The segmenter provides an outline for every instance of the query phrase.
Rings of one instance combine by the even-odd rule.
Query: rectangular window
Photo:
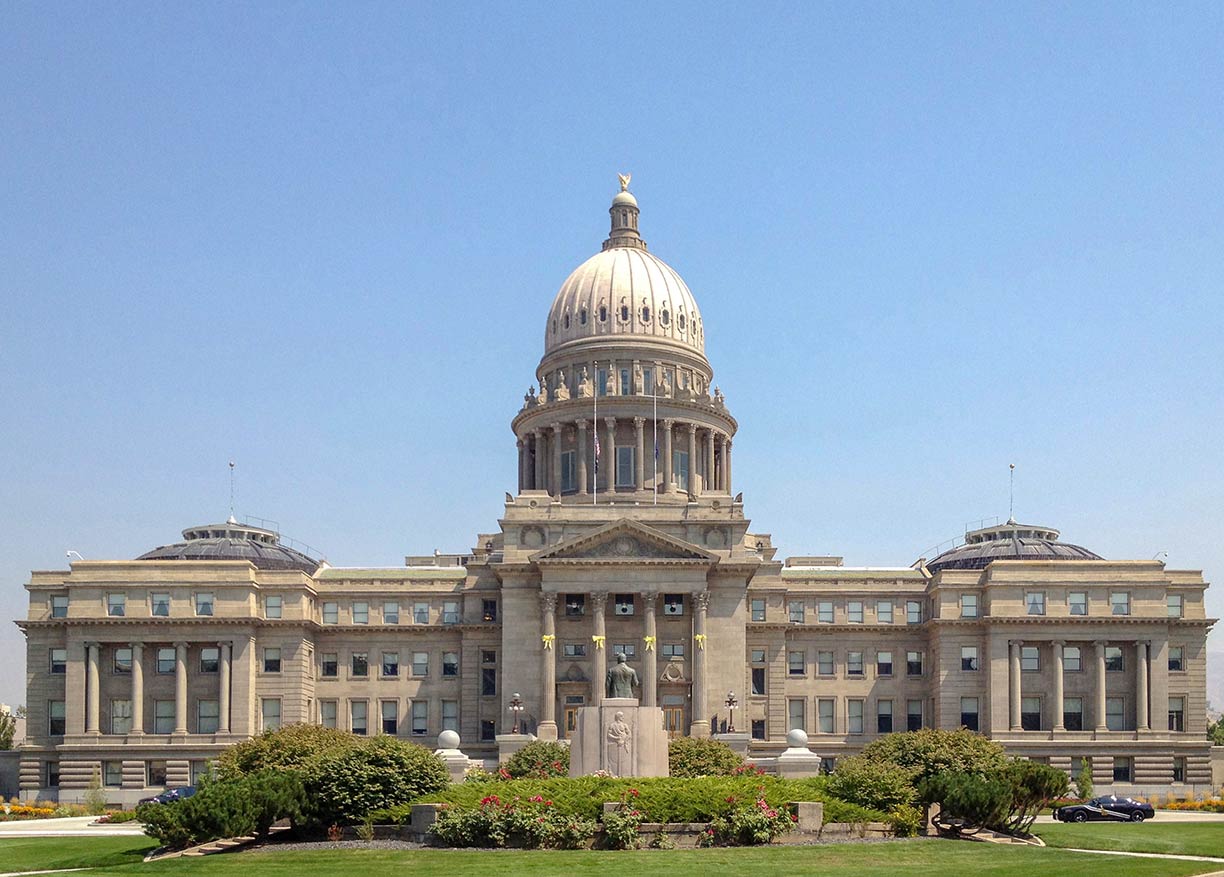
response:
[[[496,730],[496,724],[495,720],[483,719],[480,722],[480,740],[483,742],[491,742],[495,740]]]
[[[319,700],[320,716],[320,722],[323,727],[330,728],[338,728],[337,720],[338,706],[336,700]]]
[[[175,648],[164,648],[157,648],[157,664],[156,671],[160,674],[170,674],[175,672],[176,654]]]
[[[481,696],[491,697],[497,695],[496,673],[496,669],[489,667],[483,667],[481,671]]]
[[[979,715],[978,698],[974,697],[962,697],[960,700],[960,724],[965,728],[972,731],[979,731]]]
[[[214,615],[214,595],[211,593],[197,593],[195,596],[195,614],[198,616],[206,616],[210,617]]]
[[[1171,672],[1182,672],[1185,670],[1184,657],[1184,647],[1178,646],[1170,646],[1168,652],[1168,670]]]
[[[1068,607],[1070,616],[1087,616],[1088,612],[1087,592],[1069,592],[1068,597]]]
[[[1046,614],[1045,609],[1045,592],[1028,592],[1025,597],[1026,609],[1027,614],[1040,616]]]
[[[66,728],[66,708],[65,701],[59,700],[48,701],[48,732],[50,736],[64,736]]]
[[[923,664],[922,653],[917,651],[907,651],[906,661],[907,669],[907,676],[921,676],[923,673]]]
[[[386,625],[399,625],[399,617],[400,605],[398,601],[384,601],[382,608],[383,622]]]
[[[616,451],[616,487],[635,487],[635,448],[631,446],[617,446]]]
[[[443,603],[443,624],[457,624],[461,621],[459,605],[458,601],[447,601]]]
[[[1105,656],[1106,670],[1110,672],[1124,672],[1125,668],[1125,661],[1123,652],[1120,647],[1107,646],[1105,649]]]
[[[130,675],[132,671],[133,655],[133,650],[129,647],[118,647],[113,650],[112,659],[112,674],[117,675]]]
[[[51,674],[60,675],[66,674],[67,650],[62,648],[54,648],[49,650],[49,671]],[[130,649],[129,651],[129,666],[130,664]]]
[[[163,760],[155,760],[146,763],[147,775],[147,786],[152,787],[165,787],[167,784],[167,762]]]
[[[323,602],[322,612],[323,624],[338,624],[338,602]]]
[[[684,594],[665,594],[663,598],[663,614],[666,616],[684,616]]]
[[[352,701],[350,704],[350,729],[353,734],[364,736],[368,733],[368,701]]]
[[[68,616],[69,598],[66,596],[59,595],[51,597],[51,618],[65,618]]]
[[[961,613],[960,614],[962,618],[977,618],[979,614],[978,597],[976,594],[962,594],[960,602]]]
[[[849,623],[863,623],[864,619],[864,610],[862,601],[849,601],[847,604],[847,615]]]
[[[757,598],[759,599],[752,599],[750,603],[751,621],[756,622],[764,622],[766,619],[766,600]]]
[[[596,375],[597,377],[597,387],[598,395],[602,396],[606,396],[608,391],[608,372],[604,369],[597,369]]]
[[[1111,592],[1110,598],[1111,612],[1113,616],[1130,616],[1130,597],[1129,592]]]
[[[879,700],[877,703],[877,733],[883,734],[893,732],[893,702],[890,700]]]
[[[788,651],[788,675],[794,677],[803,677],[806,673],[806,664],[805,653],[802,651]]]
[[[120,787],[122,784],[122,761],[106,761],[103,765],[103,785],[107,787]]]
[[[173,700],[154,700],[154,734],[170,734],[174,731],[175,719],[175,704]]]
[[[219,661],[220,649],[217,647],[202,647],[200,650],[200,673],[207,674],[217,673],[219,670]]]
[[[751,719],[751,737],[755,740],[765,740],[767,733],[765,719]]]
[[[620,371],[620,395],[625,396],[631,395],[632,391],[632,386],[629,368],[622,368]]]
[[[1021,646],[1021,671],[1040,671],[1040,653],[1038,647],[1034,646]]]
[[[320,675],[324,678],[334,678],[338,676],[338,654],[334,652],[330,653],[321,653],[320,664]]]
[[[354,652],[351,656],[351,671],[350,676],[356,678],[367,677],[369,672],[367,652]]]
[[[210,762],[202,760],[192,760],[190,763],[190,784],[193,786],[198,786],[202,777],[210,773]]]
[[[910,732],[920,730],[923,726],[923,715],[922,700],[918,699],[907,699],[906,704],[907,715],[906,718],[906,730]]]
[[[427,734],[428,712],[428,701],[417,700],[412,702],[412,734],[415,736],[423,736]]]
[[[893,656],[891,651],[881,651],[877,653],[876,676],[891,676],[893,672]]]
[[[805,620],[805,604],[802,602],[792,602],[788,604],[788,614],[790,623],[797,624],[802,624]]]
[[[281,650],[278,648],[265,648],[263,651],[263,673],[281,673]]]
[[[1179,696],[1168,698],[1168,730],[1178,732],[1184,732],[1184,708],[1185,698]]]
[[[1124,700],[1120,697],[1110,697],[1106,699],[1106,725],[1108,730],[1115,731],[1120,731],[1125,730],[1124,705]]]
[[[835,700],[828,698],[822,698],[817,700],[818,714],[818,729],[820,733],[830,734],[834,733]]]
[[[1184,756],[1175,756],[1173,759],[1173,782],[1178,783],[1185,783],[1186,759]]]
[[[459,654],[455,652],[444,652],[442,656],[442,676],[445,678],[454,678],[459,676]]]
[[[893,624],[894,604],[890,601],[877,601],[876,606],[876,619],[878,624]]]
[[[263,698],[261,704],[261,729],[265,731],[270,731],[279,730],[281,723],[281,700],[278,698]]]
[[[441,730],[446,730],[459,731],[459,702],[454,700],[442,700],[441,705],[442,711]]]
[[[847,675],[861,677],[865,675],[864,671],[863,654],[861,651],[849,651],[847,654]]]
[[[751,670],[751,694],[758,696],[766,695],[766,675],[767,671],[765,667],[753,667]]]
[[[577,490],[576,451],[566,451],[561,454],[561,488],[562,492],[572,492]]]
[[[399,655],[398,651],[383,651],[381,657],[381,676],[384,678],[393,678],[398,677],[399,671]]]
[[[264,602],[264,609],[265,617],[269,619],[281,619],[283,616],[283,598],[280,596],[267,596]]]
[[[565,597],[565,616],[570,618],[583,616],[585,613],[585,594],[567,594]]]
[[[351,609],[352,623],[355,624],[365,625],[369,623],[369,606],[368,602],[362,601],[356,601],[351,604]]]
[[[1078,697],[1064,697],[1063,704],[1063,724],[1067,731],[1078,731],[1083,730],[1083,698]]]
[[[834,623],[834,609],[832,601],[821,601],[818,605],[818,619],[819,623]]]
[[[687,451],[673,451],[673,480],[674,484],[683,490],[687,489],[689,470],[689,456]]]
[[[789,699],[787,703],[788,709],[788,731],[796,729],[806,730],[806,722],[805,699]]]
[[[203,734],[213,734],[218,732],[219,724],[219,700],[200,700],[197,704],[197,732]]]
[[[834,655],[833,651],[819,651],[817,654],[817,670],[819,675],[826,676],[834,674]]]
[[[414,604],[413,611],[413,622],[416,624],[428,624],[430,620],[430,607],[428,603],[419,602]]]
[[[961,671],[976,671],[979,669],[978,658],[978,648],[974,646],[961,646]]]
[[[482,619],[486,622],[496,622],[498,618],[498,604],[496,600],[492,599],[484,599],[482,602]]]
[[[126,613],[126,594],[107,594],[107,602],[108,616],[115,617],[123,617]]]
[[[480,656],[481,658],[481,664],[486,665],[497,664],[497,653],[493,650],[481,650]]]
[[[111,700],[111,734],[126,734],[132,731],[132,705],[130,700],[126,699]]]
[[[587,653],[585,644],[569,642],[564,644],[563,649],[564,657],[571,658],[585,657]]]
[[[1167,611],[1168,617],[1175,618],[1179,618],[1183,617],[1184,607],[1182,595],[1172,594],[1167,596]]]
[[[1132,759],[1129,757],[1115,756],[1113,760],[1113,781],[1116,783],[1128,783],[1132,782]]]
[[[614,614],[617,616],[632,616],[635,612],[634,594],[616,594],[614,600]]]
[[[922,605],[921,601],[907,601],[906,606],[906,612],[907,624],[919,624],[923,621],[922,614]]]
[[[380,707],[381,733],[394,736],[398,733],[398,702],[393,700],[385,700],[380,702]]]
[[[684,643],[664,643],[661,648],[663,657],[670,659],[676,659],[683,660],[686,652]]]
[[[643,379],[643,395],[654,395],[656,391],[653,368],[645,367],[642,369]]]
[[[1021,729],[1027,731],[1036,731],[1041,730],[1041,697],[1026,696],[1021,698]]]
[[[412,662],[412,675],[415,677],[424,677],[428,675],[429,652],[414,652]]]
[[[1077,646],[1063,646],[1063,657],[1064,671],[1069,672],[1078,672],[1082,671],[1082,655],[1081,648]]]
[[[151,596],[151,614],[155,617],[168,617],[170,614],[170,595],[167,593],[153,593]]]
[[[851,699],[847,701],[847,729],[849,734],[862,734],[864,731],[864,701],[860,699]]]

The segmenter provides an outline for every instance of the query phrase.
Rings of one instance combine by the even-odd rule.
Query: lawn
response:
[[[1162,823],[1158,821],[1139,823],[1099,823],[1043,824],[1035,826],[1034,830],[1049,846],[1066,848],[1101,849],[1224,857],[1224,823]]]
[[[603,877],[609,873],[664,874],[673,877],[709,877],[710,873],[777,875],[811,874],[826,877],[925,877],[972,874],[976,877],[1032,877],[1039,874],[1072,873],[1080,877],[1175,877],[1209,872],[1214,868],[1207,863],[1152,860],[1070,853],[1057,850],[933,840],[919,840],[867,844],[674,851],[610,852],[530,852],[514,851],[382,850],[258,851],[191,859],[173,859],[141,866],[105,867],[80,873],[82,877],[163,877],[300,877],[346,873],[372,877],[430,877],[486,877],[490,875],[563,875],[567,877]]]
[[[151,838],[138,836],[44,837],[0,839],[0,872],[105,866],[122,866],[141,862],[144,855],[156,845]]]

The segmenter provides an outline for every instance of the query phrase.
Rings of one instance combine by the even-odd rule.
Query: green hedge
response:
[[[833,798],[824,789],[825,779],[784,780],[771,776],[619,779],[587,776],[575,778],[530,779],[454,785],[439,793],[421,797],[414,803],[446,803],[465,809],[478,807],[483,799],[496,795],[501,801],[511,801],[517,796],[525,801],[537,795],[548,801],[562,814],[597,820],[602,817],[602,804],[628,798],[630,789],[636,789],[635,805],[647,814],[650,821],[671,822],[706,822],[729,813],[735,805],[755,801],[763,793],[767,802],[776,807],[792,801],[823,801],[825,822],[889,821],[885,814]],[[405,823],[410,813],[410,804],[373,812],[370,819],[377,823]]]

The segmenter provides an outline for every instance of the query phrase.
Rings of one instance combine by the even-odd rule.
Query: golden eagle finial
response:
[[[631,178],[631,173],[626,173],[622,174],[618,173],[621,192],[627,191]]]

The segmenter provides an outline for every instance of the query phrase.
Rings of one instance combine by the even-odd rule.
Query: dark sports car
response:
[[[158,804],[169,803],[193,796],[196,792],[195,786],[188,786],[170,789],[156,796],[148,797],[140,800],[138,804],[147,804],[154,803]]]
[[[1055,809],[1053,816],[1055,820],[1066,822],[1082,822],[1094,820],[1141,822],[1154,816],[1154,808],[1149,804],[1125,797],[1109,796],[1101,796],[1083,803],[1064,806]]]

